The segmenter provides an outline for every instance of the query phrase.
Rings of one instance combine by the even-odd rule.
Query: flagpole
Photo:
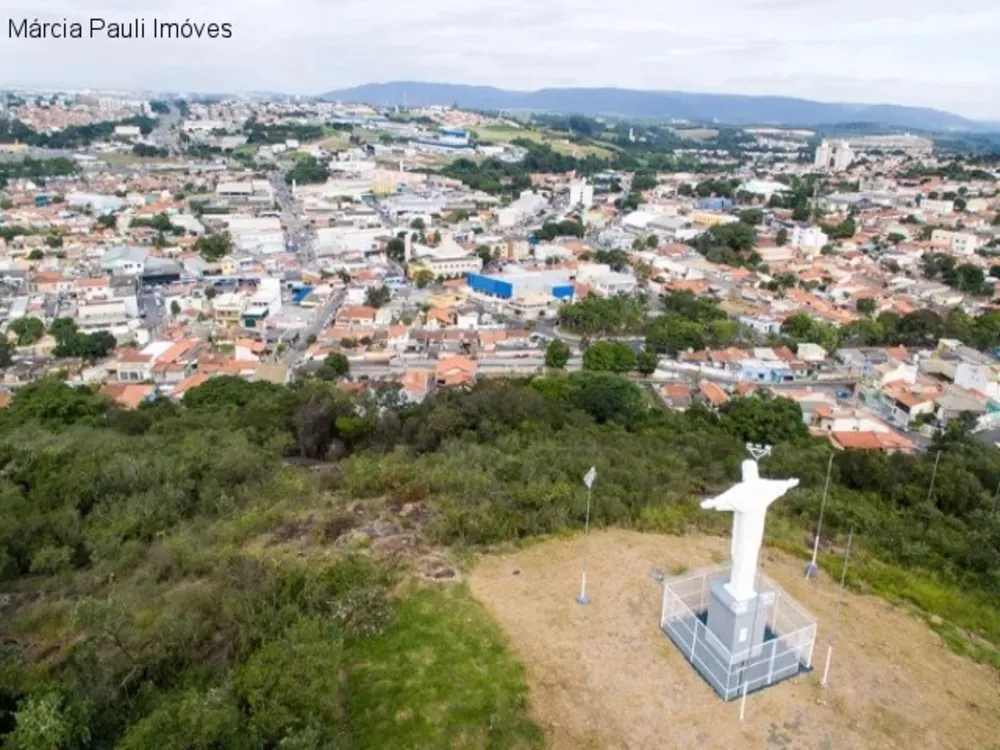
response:
[[[587,497],[585,521],[585,529],[582,548],[581,573],[581,588],[579,596],[576,599],[577,603],[583,606],[589,604],[589,598],[586,592],[586,569],[587,551],[589,535],[589,525],[591,505],[592,489],[593,482],[596,477],[596,472],[592,466],[584,478],[584,482],[587,487]]]

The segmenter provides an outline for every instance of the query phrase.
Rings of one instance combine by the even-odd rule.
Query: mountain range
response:
[[[977,122],[955,114],[931,108],[881,104],[829,103],[789,97],[696,93],[673,91],[652,91],[617,88],[546,88],[533,91],[510,90],[485,86],[427,82],[398,81],[383,83],[372,83],[322,94],[321,99],[377,105],[400,105],[419,106],[456,104],[464,109],[551,112],[643,118],[681,119],[697,123],[716,123],[738,125],[775,125],[810,127],[862,123],[871,123],[893,128],[929,131],[963,131],[984,132],[1000,130],[1000,124]]]

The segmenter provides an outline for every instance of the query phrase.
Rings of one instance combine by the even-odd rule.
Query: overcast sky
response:
[[[370,82],[405,80],[482,84],[521,89],[573,85],[800,96],[819,100],[907,104],[938,107],[976,118],[1000,120],[1000,0],[975,0],[943,4],[940,0],[700,0],[696,2],[579,0],[97,0],[0,0],[0,78],[5,85],[123,88],[205,91],[273,90],[308,94]],[[152,19],[232,23],[234,38],[203,41],[8,40],[7,19],[86,20],[93,16],[109,21],[143,17],[150,35]]]

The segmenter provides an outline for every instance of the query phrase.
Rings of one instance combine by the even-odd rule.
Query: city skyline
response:
[[[18,72],[5,86],[223,92],[273,91],[304,96],[376,81],[411,80],[488,85],[517,90],[572,86],[788,96],[828,102],[880,103],[932,107],[979,120],[1000,120],[998,61],[991,40],[1000,29],[1000,9],[986,0],[973,0],[945,15],[926,0],[829,1],[715,0],[699,7],[619,9],[597,0],[535,0],[485,1],[472,8],[457,0],[429,0],[418,5],[348,0],[330,8],[316,0],[230,2],[222,0],[143,1],[139,7],[121,0],[101,0],[84,10],[66,0],[47,5],[44,15],[16,0],[3,19],[82,20],[93,17],[125,21],[137,17],[233,24],[233,39],[204,40],[7,40],[0,48],[0,62]]]

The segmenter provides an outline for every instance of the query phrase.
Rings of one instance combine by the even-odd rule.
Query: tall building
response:
[[[823,169],[838,172],[845,171],[853,161],[854,153],[848,141],[833,141],[823,140],[817,148],[815,158],[814,165]]]

